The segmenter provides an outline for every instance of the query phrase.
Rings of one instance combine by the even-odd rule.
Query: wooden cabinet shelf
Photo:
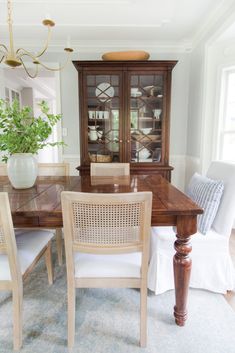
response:
[[[171,85],[171,72],[177,61],[73,61],[78,73],[79,81],[80,135],[81,165],[77,168],[81,174],[89,173],[90,155],[110,155],[110,161],[117,162],[129,162],[132,173],[160,173],[170,181],[172,167],[169,164],[169,133]],[[103,138],[95,140],[94,132],[90,135],[92,140],[89,139],[89,127],[96,126],[98,136]]]

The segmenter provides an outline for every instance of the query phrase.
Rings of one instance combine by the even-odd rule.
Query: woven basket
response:
[[[95,154],[89,154],[90,161],[93,162],[104,163],[108,163],[112,162],[112,158],[111,155],[107,155]]]

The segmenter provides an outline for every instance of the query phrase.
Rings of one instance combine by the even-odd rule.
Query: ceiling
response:
[[[67,37],[71,36],[71,43],[74,48],[83,49],[106,46],[106,47],[135,48],[143,48],[147,46],[187,50],[191,49],[195,40],[200,35],[210,22],[218,18],[223,8],[230,6],[235,0],[108,0],[13,0],[13,19],[15,46],[27,45],[31,48],[42,44],[46,36],[46,30],[41,23],[44,18],[49,16],[56,22],[56,26],[53,30],[50,48],[55,51],[66,46]],[[0,43],[7,43],[7,11],[6,0],[0,0]]]

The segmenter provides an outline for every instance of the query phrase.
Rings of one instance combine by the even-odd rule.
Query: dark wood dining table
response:
[[[135,175],[119,177],[91,177],[87,175],[82,176],[60,177],[38,177],[34,187],[27,189],[13,189],[7,177],[0,177],[0,191],[8,192],[12,213],[13,223],[15,227],[26,227],[59,228],[63,226],[62,221],[62,215],[60,199],[60,195],[62,191],[74,191],[94,193],[113,193],[147,191],[152,191],[153,195],[152,212],[152,226],[170,226],[172,225],[176,227],[176,238],[174,246],[176,252],[173,259],[175,287],[175,298],[174,315],[176,323],[181,327],[185,324],[187,317],[187,301],[190,275],[192,263],[189,254],[192,249],[190,242],[190,236],[197,232],[197,215],[202,213],[203,210],[164,178],[157,174],[153,175]]]

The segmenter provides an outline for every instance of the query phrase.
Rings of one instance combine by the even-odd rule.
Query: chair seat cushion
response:
[[[40,230],[21,229],[17,229],[15,232],[17,246],[18,256],[19,261],[22,275],[23,275],[41,251],[44,248],[54,235],[54,233],[50,231]],[[7,255],[0,255],[0,280],[11,280],[11,276],[10,271],[8,259]]]
[[[134,253],[123,254],[107,255],[98,255],[83,253],[77,253],[74,255],[75,271],[75,278],[83,278],[90,277],[88,278],[107,277],[105,278],[118,277],[124,278],[131,277],[140,278],[141,258],[141,253],[138,252]]]

